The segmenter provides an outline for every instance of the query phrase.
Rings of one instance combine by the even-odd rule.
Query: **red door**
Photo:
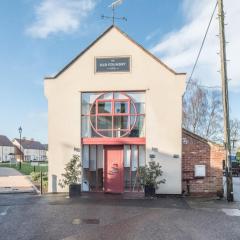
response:
[[[104,167],[105,171],[104,186],[104,191],[106,192],[119,193],[123,193],[123,147],[121,146],[105,146],[104,151],[105,149],[105,163]]]

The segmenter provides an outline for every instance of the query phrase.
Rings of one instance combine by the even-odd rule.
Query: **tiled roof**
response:
[[[21,139],[21,146],[25,149],[34,149],[41,150],[45,150],[45,146],[38,141],[31,140]],[[18,138],[14,139],[19,143],[20,143],[20,139],[16,139]]]
[[[210,142],[208,140],[198,135],[197,134],[190,131],[184,128],[182,128],[182,131],[186,134],[202,142],[206,143]]]
[[[197,135],[197,134],[190,131],[184,128],[182,128],[182,131],[186,134],[196,139],[205,143],[216,145],[222,146],[222,144],[218,143],[202,137],[199,135]]]
[[[12,142],[5,136],[4,135],[0,135],[0,146],[13,146]]]

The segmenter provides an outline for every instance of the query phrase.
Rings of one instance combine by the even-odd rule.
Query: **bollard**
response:
[[[43,192],[43,185],[42,182],[43,184],[42,179],[42,171],[40,171],[40,186],[41,196]]]

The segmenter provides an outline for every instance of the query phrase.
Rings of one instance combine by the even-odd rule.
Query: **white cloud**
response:
[[[182,9],[186,22],[184,26],[177,31],[171,32],[165,35],[151,50],[154,54],[158,54],[160,58],[172,67],[179,71],[185,71],[189,74],[192,68],[198,52],[211,15],[216,2],[215,0],[184,0],[183,3]],[[239,42],[240,36],[239,26],[240,18],[240,1],[229,0],[225,1],[226,23],[229,23],[226,27],[226,38],[229,43],[227,46],[227,56],[230,61],[228,64],[228,77],[232,79],[230,82],[230,88],[233,90],[240,90],[240,73],[238,65],[238,60],[240,53],[240,46]],[[199,79],[203,84],[215,86],[220,84],[220,76],[218,72],[220,68],[220,61],[218,53],[219,51],[219,38],[215,35],[219,35],[218,30],[217,10],[215,15],[206,40],[204,48],[200,57],[196,71],[193,77]]]
[[[156,37],[159,33],[161,29],[162,28],[157,28],[159,29],[156,29],[152,32],[148,34],[145,38],[146,41],[149,41]]]
[[[35,12],[36,16],[35,20],[32,25],[27,28],[26,32],[33,37],[40,38],[45,38],[52,34],[60,32],[66,33],[74,31],[78,29],[82,24],[83,19],[93,10],[96,4],[96,0],[42,0],[40,4],[36,7]]]

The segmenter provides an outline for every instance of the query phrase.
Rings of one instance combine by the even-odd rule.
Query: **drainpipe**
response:
[[[190,180],[188,180],[190,179],[186,180],[187,190],[187,194],[190,195]]]

